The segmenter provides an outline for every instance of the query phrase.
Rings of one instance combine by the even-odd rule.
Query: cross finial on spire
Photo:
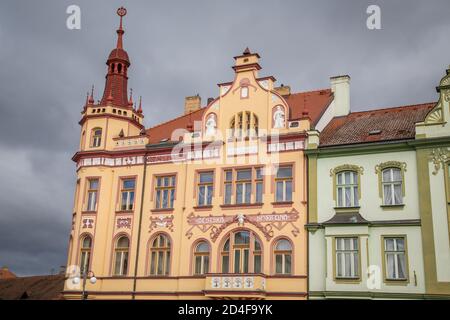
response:
[[[123,23],[123,18],[127,13],[127,9],[122,6],[123,7],[118,8],[117,13],[120,17],[120,23],[119,28],[117,31],[118,36],[117,45],[116,47],[120,49],[124,48],[123,47],[122,39],[122,35],[124,34],[123,26],[122,21]]]

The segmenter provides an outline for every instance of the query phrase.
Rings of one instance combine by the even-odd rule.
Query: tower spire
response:
[[[128,78],[127,73],[130,62],[127,52],[123,48],[123,36],[124,32],[123,25],[123,17],[127,14],[127,10],[123,7],[121,7],[117,10],[117,14],[120,18],[119,27],[116,34],[118,35],[116,47],[111,52],[107,61],[108,71],[106,77],[105,87],[101,101],[101,104],[105,105],[110,103],[118,107],[130,108],[133,107],[129,105],[127,85]]]
[[[119,28],[117,31],[118,36],[116,48],[119,49],[123,49],[123,44],[122,37],[124,33],[122,21],[124,16],[127,14],[127,10],[122,6],[117,11],[117,13],[120,17],[120,23]]]

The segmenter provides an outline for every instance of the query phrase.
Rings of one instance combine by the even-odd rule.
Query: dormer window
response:
[[[100,128],[96,128],[92,130],[92,142],[91,147],[100,147],[101,143],[102,129]]]

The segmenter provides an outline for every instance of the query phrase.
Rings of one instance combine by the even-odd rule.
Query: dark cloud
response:
[[[22,1],[5,2],[0,11],[0,251],[0,265],[6,265],[19,274],[47,273],[65,263],[66,249],[70,225],[75,177],[74,166],[70,159],[78,146],[79,130],[78,122],[86,91],[95,83],[97,100],[102,95],[106,57],[115,44],[118,20],[114,10],[123,4],[129,10],[124,22],[126,32],[124,42],[132,63],[129,82],[136,95],[143,95],[146,126],[151,126],[182,113],[184,97],[198,93],[205,99],[217,95],[217,83],[232,80],[232,57],[248,46],[262,56],[262,75],[274,75],[280,83],[289,84],[296,91],[309,90],[328,87],[330,75],[351,74],[352,110],[434,101],[437,97],[434,89],[450,61],[448,35],[450,2],[446,0],[418,1],[345,0],[333,1],[208,1],[204,0],[178,1]],[[366,27],[366,9],[369,4],[379,4],[382,11],[382,31],[369,31]],[[66,7],[72,4],[80,5],[82,12],[82,29],[77,31],[66,30]]]

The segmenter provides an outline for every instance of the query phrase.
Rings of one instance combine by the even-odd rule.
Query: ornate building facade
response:
[[[450,104],[450,69],[436,89],[440,95],[437,103],[432,103],[351,113],[332,119],[322,132],[315,130],[308,131],[309,183],[309,220],[307,226],[309,233],[309,298],[427,299],[432,298],[450,298],[450,232],[449,190]]]
[[[74,156],[77,178],[68,256],[69,276],[63,294],[66,299],[80,299],[84,290],[78,279],[84,274],[97,277],[95,283],[87,282],[85,290],[91,299],[231,299],[382,298],[431,298],[450,297],[450,157],[450,70],[438,86],[439,101],[435,103],[350,113],[350,76],[339,76],[330,78],[330,88],[307,92],[292,93],[289,86],[276,86],[274,76],[260,76],[260,56],[247,48],[242,54],[234,57],[234,80],[218,84],[218,95],[202,105],[200,96],[186,97],[183,115],[149,128],[144,127],[142,101],[136,104],[128,93],[129,57],[124,48],[122,19],[127,13],[123,7],[117,12],[120,17],[116,46],[108,56],[105,87],[100,100],[95,102],[93,89],[88,96],[82,110],[79,148]],[[150,104],[145,111],[155,112]]]
[[[234,80],[218,84],[218,95],[202,107],[199,95],[185,98],[185,114],[151,128],[144,128],[141,101],[137,107],[127,93],[127,81],[131,64],[122,42],[123,33],[122,18],[127,12],[121,7],[117,44],[108,57],[105,89],[99,102],[95,104],[93,91],[88,97],[82,112],[80,146],[73,159],[76,163],[77,179],[68,264],[81,268],[73,272],[95,274],[98,282],[86,286],[90,298],[182,299],[227,298],[272,299],[305,299],[307,295],[307,233],[304,227],[307,221],[307,192],[305,144],[306,134],[310,127],[326,125],[325,116],[331,118],[339,112],[331,90],[345,92],[346,78],[331,79],[334,88],[293,94],[287,86],[275,87],[275,78],[271,76],[260,77],[259,55],[247,49],[234,58]],[[80,298],[82,288],[67,281],[64,293],[66,298]]]

